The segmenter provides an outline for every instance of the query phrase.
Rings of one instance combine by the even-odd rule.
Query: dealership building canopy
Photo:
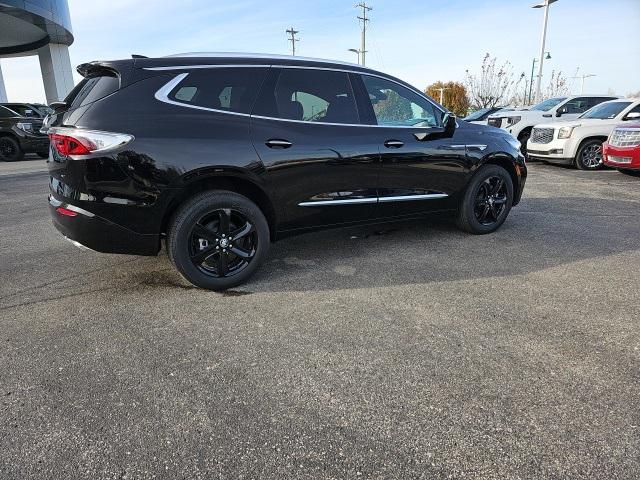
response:
[[[0,0],[0,58],[37,55],[39,59],[47,102],[62,100],[73,87],[72,71],[68,48],[74,41],[67,0]],[[1,67],[0,65],[0,102],[7,101]],[[14,101],[32,101],[28,97]]]

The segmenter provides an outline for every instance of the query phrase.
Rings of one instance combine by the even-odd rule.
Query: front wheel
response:
[[[575,159],[575,164],[578,169],[583,170],[597,170],[603,168],[603,146],[602,148],[603,140],[589,140],[583,143],[578,150]]]
[[[191,283],[201,288],[213,290],[224,290],[244,283],[255,271],[266,256],[270,245],[269,227],[266,218],[258,206],[244,196],[228,191],[213,190],[197,195],[182,206],[174,216],[170,226],[167,238],[167,251],[172,262],[181,274]]]
[[[508,172],[502,167],[495,165],[485,165],[475,174],[468,187],[462,200],[458,215],[457,223],[460,228],[470,233],[477,234],[489,234],[499,228],[506,219],[512,206],[514,195],[514,189],[512,180]]]

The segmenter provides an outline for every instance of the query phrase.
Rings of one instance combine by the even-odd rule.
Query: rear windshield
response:
[[[104,74],[92,76],[85,78],[72,90],[64,101],[73,109],[92,103],[113,93],[119,89],[120,83],[119,79],[115,74],[105,73]]]

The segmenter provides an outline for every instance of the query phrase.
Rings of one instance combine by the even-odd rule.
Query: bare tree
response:
[[[557,72],[555,70],[551,72],[551,77],[547,86],[542,93],[542,100],[544,100],[553,97],[570,95],[571,94],[569,83],[566,76],[565,77],[561,71]]]
[[[520,75],[517,79],[514,79],[513,69],[511,63],[507,61],[500,65],[497,65],[497,58],[487,53],[483,60],[480,73],[476,74],[466,70],[464,82],[471,102],[471,106],[476,109],[496,106],[505,103],[515,95],[515,91],[524,77],[524,73]]]
[[[633,92],[629,92],[627,95],[628,98],[636,98],[640,97],[640,90]]]

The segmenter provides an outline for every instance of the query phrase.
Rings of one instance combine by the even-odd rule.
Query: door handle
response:
[[[283,149],[289,148],[293,145],[292,143],[286,140],[280,139],[270,139],[265,142],[266,146],[270,148]]]
[[[384,146],[388,148],[400,148],[404,146],[404,142],[397,140],[388,140],[384,142]]]

